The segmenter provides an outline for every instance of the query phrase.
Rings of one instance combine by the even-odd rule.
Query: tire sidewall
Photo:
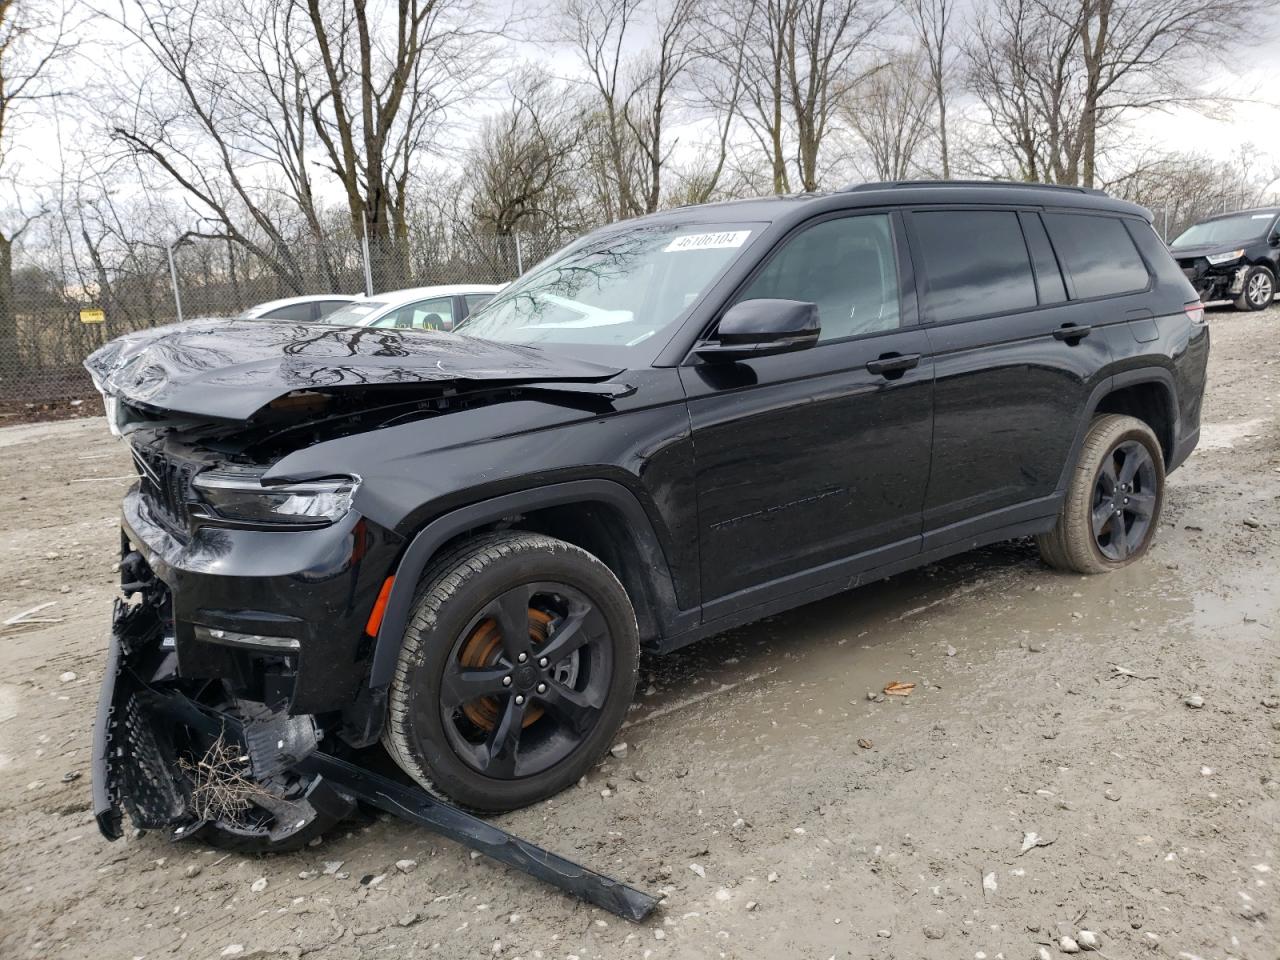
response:
[[[1276,291],[1276,278],[1274,273],[1263,266],[1254,266],[1248,270],[1244,278],[1240,298],[1238,302],[1247,311],[1260,311],[1269,307],[1274,300]],[[1267,276],[1271,283],[1271,292],[1270,297],[1261,303],[1255,303],[1249,296],[1249,287],[1254,277],[1262,273]]]
[[[552,550],[519,547],[484,565],[463,560],[440,579],[460,573],[462,582],[440,605],[430,604],[430,587],[419,601],[408,630],[419,632],[418,656],[405,674],[406,721],[403,733],[410,752],[435,787],[466,806],[482,810],[510,810],[541,800],[575,783],[608,748],[633,698],[638,668],[638,635],[635,617],[625,592],[608,568],[585,552],[571,548]],[[487,602],[518,584],[535,581],[558,581],[582,591],[608,622],[613,667],[605,703],[595,727],[568,757],[547,770],[514,780],[500,780],[484,776],[466,764],[449,743],[438,703],[439,679],[459,637]]]
[[[1089,472],[1089,488],[1081,493],[1080,502],[1084,509],[1081,519],[1093,560],[1107,570],[1119,569],[1132,563],[1145,556],[1154,541],[1163,509],[1166,477],[1164,467],[1163,452],[1157,439],[1149,428],[1137,421],[1133,421],[1133,425],[1110,437],[1102,456],[1095,459]],[[1130,440],[1139,441],[1147,450],[1155,467],[1156,483],[1156,499],[1147,536],[1141,546],[1122,560],[1113,560],[1102,553],[1092,532],[1092,503],[1093,495],[1103,464],[1119,445]]]

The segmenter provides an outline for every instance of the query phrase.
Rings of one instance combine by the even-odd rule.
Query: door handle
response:
[[[921,359],[921,354],[911,354],[905,355],[894,353],[887,353],[881,355],[878,359],[867,362],[866,369],[873,374],[878,374],[890,379],[900,377],[905,371],[917,367]]]
[[[1052,335],[1058,340],[1070,343],[1073,341],[1077,342],[1090,334],[1092,330],[1091,325],[1079,325],[1072,323],[1067,323],[1054,330]]]

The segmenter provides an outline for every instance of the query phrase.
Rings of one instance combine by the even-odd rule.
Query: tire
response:
[[[524,532],[506,532],[473,539],[440,559],[424,575],[390,687],[383,744],[402,769],[428,791],[484,813],[512,810],[542,800],[576,783],[610,747],[632,700],[638,671],[639,640],[635,612],[622,585],[603,562],[578,547],[547,536]],[[575,642],[581,644],[566,655],[557,655]],[[552,654],[545,667],[539,649]],[[523,645],[524,662],[512,651]]]
[[[1069,482],[1067,493],[1052,532],[1036,536],[1042,559],[1052,568],[1084,574],[1106,573],[1132,563],[1147,553],[1157,529],[1163,501],[1165,478],[1163,453],[1159,442],[1149,425],[1132,417],[1108,414],[1093,419]],[[1119,520],[1112,507],[1120,509]]]
[[[1264,266],[1256,266],[1249,269],[1244,278],[1240,295],[1235,299],[1234,304],[1238,310],[1251,311],[1262,310],[1270,306],[1274,299],[1276,290],[1275,276]]]

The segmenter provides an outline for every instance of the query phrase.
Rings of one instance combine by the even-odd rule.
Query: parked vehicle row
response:
[[[573,785],[612,742],[634,693],[640,647],[661,651],[989,542],[1034,535],[1048,564],[1077,573],[1111,572],[1144,556],[1158,530],[1166,478],[1196,447],[1210,338],[1201,301],[1140,207],[1088,190],[1033,185],[871,184],[833,193],[680,208],[603,228],[582,238],[499,292],[474,315],[465,292],[449,292],[455,332],[429,332],[442,310],[375,297],[356,318],[387,328],[377,339],[341,322],[287,325],[235,320],[147,331],[110,342],[87,361],[116,431],[127,434],[142,479],[124,498],[122,576],[135,602],[118,613],[104,713],[96,811],[105,829],[127,807],[140,827],[172,827],[216,843],[270,849],[305,843],[350,809],[294,765],[322,740],[326,753],[350,753],[380,742],[417,783],[475,809],[508,811]],[[200,818],[190,805],[179,762],[211,750],[209,716],[245,730],[261,800],[236,819]],[[148,689],[194,704],[194,725],[149,713]],[[351,318],[357,300],[327,319]]]
[[[275,300],[256,305],[240,313],[236,319],[259,319],[298,322],[321,322],[338,325],[383,328],[403,328],[449,330],[493,297],[503,286],[492,284],[459,284],[430,286],[391,291],[371,296],[329,295],[311,295]]]

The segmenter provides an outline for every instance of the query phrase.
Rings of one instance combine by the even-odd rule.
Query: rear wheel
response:
[[[1274,275],[1264,267],[1254,266],[1245,275],[1240,295],[1235,299],[1235,306],[1240,310],[1255,311],[1265,309],[1273,302],[1276,288]]]
[[[1133,417],[1108,414],[1094,419],[1085,440],[1054,530],[1036,538],[1044,561],[1055,568],[1087,574],[1108,572],[1133,562],[1148,551],[1157,527],[1163,500],[1165,474],[1161,446],[1149,426]]]
[[[426,575],[406,634],[389,695],[389,719],[382,741],[398,764],[424,787],[480,811],[509,810],[541,800],[575,783],[608,748],[624,717],[633,694],[638,666],[638,634],[634,612],[626,593],[611,571],[591,554],[563,541],[531,533],[500,533],[473,541],[439,561]]]

